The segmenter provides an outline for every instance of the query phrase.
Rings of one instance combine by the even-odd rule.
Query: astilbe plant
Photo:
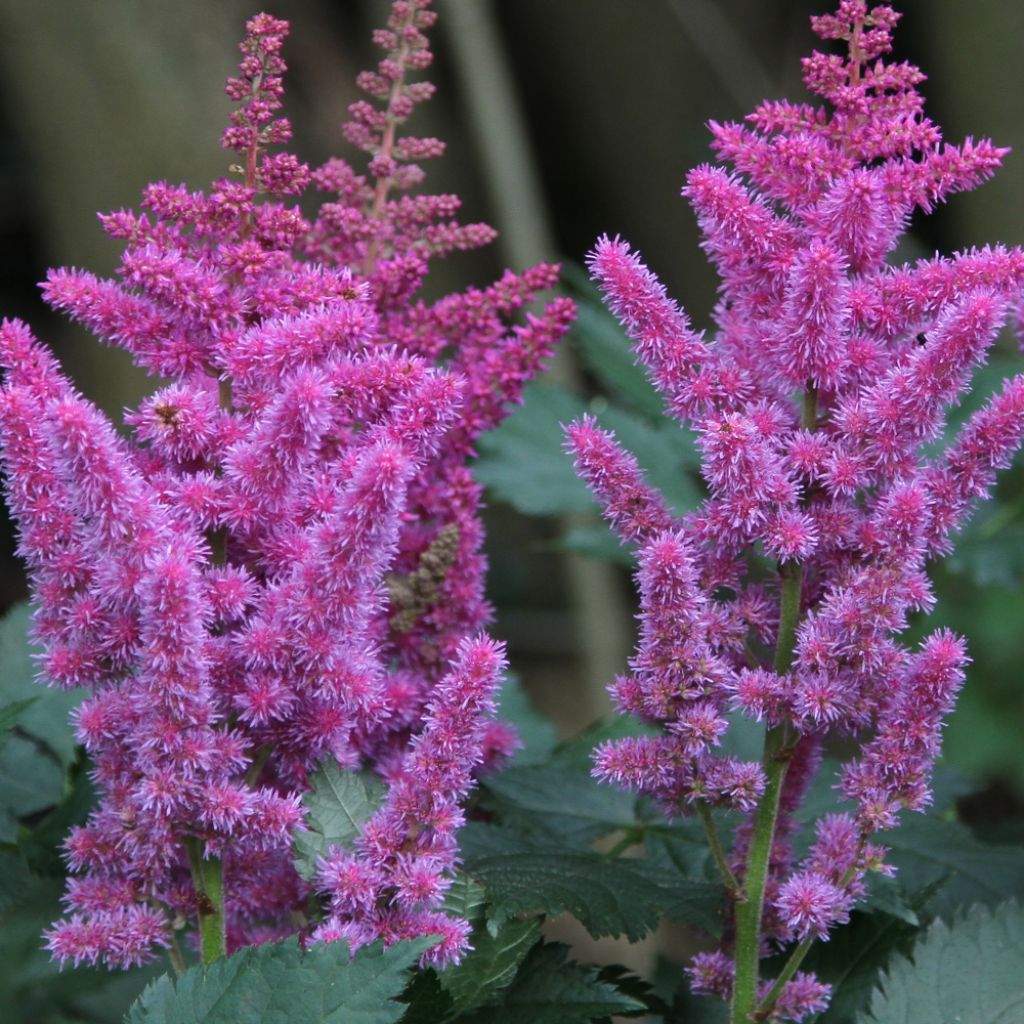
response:
[[[491,615],[484,596],[480,490],[465,465],[477,436],[498,422],[568,326],[573,306],[561,299],[516,324],[513,316],[557,277],[546,265],[428,303],[415,297],[433,259],[490,242],[491,228],[457,223],[455,196],[420,194],[420,159],[440,155],[443,143],[400,134],[402,124],[433,87],[409,77],[428,66],[429,0],[397,0],[375,41],[387,54],[359,83],[368,98],[351,106],[345,137],[369,155],[365,174],[339,158],[312,172],[291,153],[273,151],[292,134],[280,110],[286,23],[261,13],[248,23],[239,74],[226,87],[236,107],[222,141],[240,162],[206,193],[158,182],[146,189],[141,210],[102,217],[104,229],[125,245],[118,280],[104,280],[82,270],[51,270],[43,288],[45,299],[164,382],[125,419],[132,436],[124,438],[71,384],[24,324],[6,320],[0,330],[0,435],[9,502],[31,577],[43,683],[91,691],[76,712],[77,735],[91,757],[100,805],[67,839],[67,916],[48,933],[49,949],[63,961],[133,966],[166,946],[177,959],[176,931],[194,924],[204,962],[234,948],[298,932],[310,941],[346,938],[352,951],[370,940],[439,936],[426,958],[436,965],[457,961],[467,946],[468,924],[439,910],[458,854],[454,836],[476,771],[515,748],[515,734],[492,716],[503,651],[479,632]],[[290,848],[311,770],[323,759],[376,772],[390,788],[352,850],[327,852],[312,887],[296,874]],[[294,202],[312,183],[328,195],[310,220]],[[320,894],[326,916],[309,912]]]
[[[939,450],[946,416],[989,351],[1024,281],[1024,252],[995,247],[901,265],[890,260],[911,216],[989,178],[1005,152],[984,141],[948,146],[923,111],[918,68],[885,60],[898,16],[889,6],[842,0],[837,12],[811,21],[818,37],[843,43],[845,54],[815,53],[803,63],[805,82],[825,106],[766,101],[742,124],[711,124],[713,147],[723,165],[693,169],[684,188],[722,281],[713,335],[700,335],[625,241],[602,237],[589,259],[593,275],[675,418],[695,430],[709,496],[697,511],[678,520],[614,438],[587,418],[568,427],[568,447],[618,535],[639,548],[640,641],[629,673],[611,687],[618,709],[662,727],[656,736],[609,741],[595,752],[597,777],[655,798],[668,815],[699,814],[732,901],[731,924],[722,950],[695,956],[689,971],[695,990],[731,1000],[732,1021],[801,1019],[826,1007],[830,987],[798,969],[810,945],[843,921],[864,893],[867,871],[891,872],[877,836],[896,824],[901,811],[925,809],[943,721],[964,678],[965,644],[943,629],[912,649],[900,641],[911,613],[933,607],[927,562],[950,551],[952,536],[1013,456],[1024,435],[1024,376],[1014,377]],[[857,809],[823,817],[807,855],[796,863],[790,843],[795,813],[820,764],[823,740],[853,737],[860,749],[843,767],[836,785]],[[732,713],[767,723],[762,762],[744,762],[716,753]],[[717,832],[711,809],[734,808],[746,814],[729,852]],[[775,980],[759,980],[759,959],[791,946],[791,954]]]

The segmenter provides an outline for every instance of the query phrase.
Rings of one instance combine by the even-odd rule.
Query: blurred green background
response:
[[[411,129],[448,140],[448,156],[429,168],[429,187],[463,196],[466,220],[490,220],[503,234],[492,250],[450,259],[430,286],[435,293],[488,280],[510,265],[556,256],[578,265],[598,234],[620,232],[641,250],[699,326],[707,325],[717,283],[700,250],[694,220],[678,193],[688,167],[710,158],[705,121],[740,118],[764,96],[802,98],[798,60],[814,45],[806,17],[828,5],[782,0],[436,0],[442,18],[435,32],[437,98],[418,113]],[[100,232],[94,213],[135,204],[145,183],[163,178],[201,188],[224,173],[229,160],[217,141],[228,110],[222,81],[233,69],[244,19],[257,10],[249,0],[0,0],[0,314],[23,316],[53,346],[86,393],[116,417],[148,388],[125,359],[47,312],[35,288],[48,266],[70,264],[109,274],[118,251]],[[482,474],[489,484],[490,591],[514,666],[536,701],[568,736],[605,711],[605,684],[624,666],[633,642],[633,600],[627,555],[613,551],[560,450],[556,423],[584,407],[603,415],[660,475],[680,508],[699,499],[687,438],[661,419],[641,379],[629,374],[622,335],[599,312],[570,264],[566,283],[586,304],[582,320],[548,382],[531,392],[531,409],[484,446]],[[998,497],[968,529],[958,554],[936,570],[940,608],[918,631],[946,624],[968,636],[973,660],[967,688],[947,735],[947,761],[983,784],[967,814],[996,825],[1019,815],[1024,784],[1024,588],[1024,477],[1018,465],[1001,481]],[[1024,5],[993,0],[908,0],[897,36],[899,56],[923,66],[930,113],[951,140],[983,135],[1024,152],[1024,113],[1018,81],[1024,50]],[[267,8],[292,22],[286,109],[296,128],[294,150],[313,164],[345,150],[338,131],[357,71],[377,61],[368,37],[387,12],[383,0],[288,0]],[[916,218],[902,256],[913,258],[994,241],[1024,242],[1024,157],[1014,152],[994,181],[927,218]],[[0,612],[26,596],[7,521],[0,533]],[[1000,343],[994,369],[979,372],[974,402],[1024,364],[1009,333]]]

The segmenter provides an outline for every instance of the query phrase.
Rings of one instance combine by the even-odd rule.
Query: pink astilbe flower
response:
[[[757,956],[775,945],[828,935],[863,894],[866,870],[888,870],[872,835],[895,824],[901,810],[926,807],[930,771],[967,662],[963,641],[942,630],[911,651],[900,639],[912,614],[935,603],[926,571],[928,558],[950,551],[950,540],[1024,439],[1024,376],[1013,378],[938,452],[935,444],[1024,287],[1024,252],[996,247],[894,267],[888,261],[912,215],[986,180],[1005,153],[986,141],[947,145],[924,112],[917,68],[884,60],[898,16],[889,6],[842,0],[835,14],[812,19],[817,35],[846,43],[845,55],[816,53],[804,62],[804,80],[825,105],[765,102],[742,124],[711,124],[714,148],[723,165],[693,169],[684,188],[722,282],[712,332],[699,336],[640,257],[618,238],[601,237],[589,259],[590,270],[672,415],[695,431],[709,496],[683,520],[668,522],[665,503],[613,437],[584,420],[568,427],[569,448],[616,533],[639,546],[640,639],[630,673],[611,688],[620,710],[662,726],[658,735],[606,742],[594,753],[596,777],[656,797],[670,816],[721,805],[760,811],[761,792],[779,793],[777,809],[751,815],[737,830],[724,875],[734,898],[735,927],[721,953],[699,955],[690,970],[696,989],[732,999],[734,1019],[800,1019],[825,1007],[829,987],[798,973],[778,993],[757,983]],[[841,773],[841,789],[857,805],[854,813],[825,819],[804,862],[794,865],[790,843],[795,813],[820,763],[821,742],[831,734],[856,735],[863,744]],[[731,711],[767,723],[764,764],[731,763],[714,755]],[[764,554],[777,568],[765,584]]]
[[[417,294],[433,260],[492,240],[490,227],[458,224],[456,196],[418,194],[421,161],[444,151],[440,141],[401,135],[400,128],[433,87],[411,79],[429,64],[430,0],[397,0],[375,42],[387,52],[377,69],[358,78],[367,98],[353,105],[343,134],[369,157],[365,174],[339,158],[316,171],[276,147],[292,135],[281,108],[287,23],[262,13],[249,21],[238,74],[226,86],[236,106],[222,140],[237,162],[207,193],[160,181],[146,188],[140,209],[101,217],[105,232],[125,245],[117,280],[74,269],[50,270],[43,288],[45,300],[164,380],[125,420],[133,435],[127,441],[65,380],[48,352],[16,321],[0,326],[0,442],[9,504],[32,581],[43,682],[92,690],[75,714],[76,731],[91,758],[101,803],[67,841],[70,915],[48,935],[58,959],[127,967],[168,945],[172,920],[205,913],[191,873],[197,857],[222,864],[228,947],[289,935],[306,916],[311,890],[293,868],[291,844],[309,774],[323,758],[379,773],[391,789],[356,853],[332,852],[320,880],[334,902],[319,935],[361,942],[439,933],[431,963],[453,963],[467,946],[468,925],[439,909],[455,860],[460,808],[477,772],[516,749],[514,729],[491,719],[501,656],[479,633],[491,614],[484,597],[480,489],[466,464],[480,434],[503,419],[574,316],[567,299],[536,308],[535,297],[557,281],[558,267],[543,265],[428,302]],[[329,197],[308,216],[294,203],[311,182]]]
[[[391,776],[389,795],[383,806],[363,826],[355,854],[340,850],[322,860],[317,885],[329,896],[331,913],[315,937],[327,940],[346,936],[352,949],[379,935],[389,940],[440,933],[444,940],[429,951],[424,960],[439,967],[458,962],[468,948],[469,931],[464,923],[439,913],[457,855],[456,831],[464,822],[460,803],[473,785],[473,772],[484,761],[485,717],[495,712],[494,698],[504,664],[502,647],[483,637],[462,643],[450,673],[437,684],[425,712],[423,729],[412,741],[398,770]]]

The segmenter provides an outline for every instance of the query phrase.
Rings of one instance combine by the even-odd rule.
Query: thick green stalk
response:
[[[766,776],[765,790],[756,813],[743,884],[743,899],[736,903],[735,976],[731,1024],[747,1024],[756,1005],[759,974],[761,927],[766,881],[778,815],[780,796],[791,751],[783,725],[767,729],[765,738],[763,763]],[[803,568],[793,562],[781,566],[782,582],[779,630],[773,668],[778,673],[787,672],[792,661],[800,610]]]
[[[193,882],[196,891],[200,938],[200,949],[202,964],[207,965],[226,955],[226,947],[222,864],[219,858],[207,858],[203,856],[201,841],[195,837],[187,837],[186,843]]]

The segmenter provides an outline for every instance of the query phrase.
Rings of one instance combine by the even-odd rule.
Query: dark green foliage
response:
[[[520,967],[515,979],[500,998],[461,1020],[460,1024],[586,1024],[596,1018],[631,1013],[645,1009],[642,1002],[624,993],[612,984],[599,978],[597,968],[579,965],[567,959],[567,946],[544,943],[534,947]]]
[[[488,780],[485,803],[505,825],[542,833],[569,845],[586,847],[593,840],[618,829],[631,827],[636,821],[636,799],[629,793],[597,785],[586,773],[568,771],[558,762],[519,768],[514,766]]]
[[[519,735],[522,746],[513,756],[510,763],[518,767],[545,761],[558,744],[557,733],[552,723],[533,709],[516,676],[509,673],[503,682],[498,701],[498,716],[514,725]]]
[[[408,970],[433,942],[428,938],[394,944],[385,950],[379,943],[361,948],[350,961],[347,945],[341,942],[314,946],[303,955],[296,940],[248,948],[206,967],[195,967],[176,979],[166,974],[148,987],[129,1012],[127,1024],[395,1024],[406,1009],[396,1000],[408,983]]]
[[[897,956],[884,973],[868,1011],[857,1019],[862,1024],[903,1024],[920,1022],[930,1024],[1015,1024],[1024,1018],[1024,911],[1013,901],[993,910],[978,906],[955,916],[952,925],[937,920],[914,946],[910,956]]]
[[[617,322],[604,308],[581,268],[572,267],[568,270],[578,294],[579,313],[571,341],[598,385],[598,393],[589,403],[559,386],[532,383],[525,391],[524,404],[497,429],[480,439],[481,457],[474,468],[477,476],[500,499],[526,515],[594,515],[593,525],[575,524],[562,540],[562,546],[605,560],[631,565],[632,555],[597,519],[597,508],[591,495],[574,471],[571,459],[564,450],[564,426],[587,412],[595,415],[601,427],[613,431],[620,443],[636,457],[649,479],[679,514],[694,509],[702,498],[697,472],[698,461],[691,433],[664,416],[661,398],[647,379],[644,369],[635,364],[630,345]]]
[[[306,810],[306,830],[296,833],[294,841],[296,871],[309,882],[315,878],[318,859],[334,846],[347,846],[358,836],[361,825],[377,808],[385,791],[384,785],[372,775],[342,770],[334,761],[324,761],[310,778],[311,788],[302,800]]]
[[[479,443],[481,455],[474,468],[474,475],[499,498],[527,515],[549,515],[590,512],[594,510],[593,501],[585,485],[574,473],[572,463],[561,447],[562,427],[585,412],[584,404],[568,392],[552,385],[532,384],[525,389],[524,406],[511,415],[497,430],[483,436]]]
[[[666,873],[639,859],[627,858],[612,859],[593,850],[569,850],[555,843],[488,826],[464,829],[465,869],[485,887],[490,901],[489,918],[500,922],[517,915],[539,913],[553,917],[567,911],[577,918],[594,937],[624,935],[633,941],[643,937],[665,915],[716,932],[721,928],[722,890],[716,883]]]
[[[974,837],[966,827],[958,823],[923,815],[905,814],[903,823],[896,829],[879,837],[891,850],[888,860],[898,868],[898,879],[905,891],[912,892],[935,886],[935,895],[924,908],[929,912],[950,919],[958,909],[977,903],[994,905],[1008,898],[1024,898],[1024,851],[1014,847],[989,845]]]
[[[452,1012],[457,1015],[483,1004],[494,994],[510,984],[516,976],[519,966],[541,935],[541,920],[535,918],[508,921],[491,930],[482,921],[475,930],[472,938],[473,952],[460,964],[441,973],[439,979],[441,987],[451,1000]]]

